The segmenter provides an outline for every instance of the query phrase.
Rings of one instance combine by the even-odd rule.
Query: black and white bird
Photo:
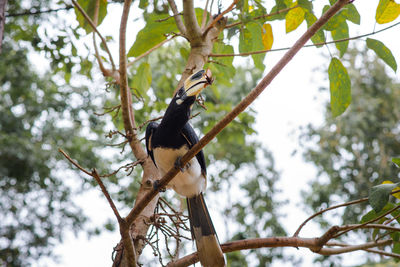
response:
[[[160,123],[150,122],[146,129],[146,147],[149,155],[160,172],[162,176],[168,172],[175,164],[179,163],[180,158],[193,146],[197,143],[199,139],[188,121],[191,113],[191,109],[197,97],[203,89],[212,83],[211,72],[209,71],[200,70],[187,78],[183,85],[176,93],[172,99]],[[201,264],[206,267],[216,267],[225,266],[225,261],[216,234],[214,227],[203,197],[207,182],[206,173],[206,165],[203,151],[200,151],[195,157],[191,159],[171,181],[167,186],[173,188],[179,195],[186,196],[192,235],[195,240]]]

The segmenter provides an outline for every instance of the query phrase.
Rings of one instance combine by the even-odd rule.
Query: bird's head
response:
[[[213,81],[211,72],[208,68],[207,71],[202,70],[198,71],[190,76],[186,79],[183,86],[179,89],[174,98],[177,105],[181,105],[185,103],[191,106],[194,102],[202,90],[209,85],[211,85]]]

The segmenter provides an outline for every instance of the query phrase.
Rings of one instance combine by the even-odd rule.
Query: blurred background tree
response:
[[[332,118],[329,103],[326,104],[325,115],[325,121],[322,125],[317,127],[312,125],[303,130],[302,143],[305,149],[304,156],[307,161],[315,165],[318,171],[318,177],[310,178],[310,188],[304,192],[305,203],[310,211],[316,211],[322,208],[368,196],[370,188],[387,180],[396,183],[400,177],[399,169],[391,162],[391,158],[400,156],[400,85],[396,79],[387,74],[390,73],[381,60],[366,50],[353,48],[345,57],[344,61],[347,66],[352,83],[352,103],[346,112],[338,118]],[[324,229],[332,224],[347,224],[358,223],[370,207],[365,203],[360,205],[348,207],[341,211],[317,218]],[[366,235],[361,230],[357,234]],[[334,257],[329,257],[329,262]],[[320,90],[327,90],[325,87]]]

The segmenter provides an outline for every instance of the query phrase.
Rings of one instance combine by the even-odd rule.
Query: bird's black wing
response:
[[[152,141],[152,137],[159,124],[155,122],[150,122],[146,128],[145,138],[146,142],[146,147],[148,155],[150,156],[154,164],[157,166],[154,158],[153,151]]]
[[[199,139],[194,130],[189,123],[186,123],[184,127],[182,128],[181,133],[187,142],[187,143],[190,149],[191,148],[197,143],[198,143]],[[201,167],[202,172],[204,175],[205,177],[206,173],[206,164],[204,155],[202,149],[196,156],[197,159]]]

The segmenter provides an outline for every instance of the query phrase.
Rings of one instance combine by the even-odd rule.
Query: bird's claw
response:
[[[166,191],[165,187],[160,186],[160,182],[159,180],[155,180],[153,183],[153,186],[154,190],[158,191],[159,192],[164,192]]]
[[[175,168],[179,169],[182,173],[184,172],[184,168],[182,166],[181,158],[183,157],[179,156],[178,156],[174,164]]]

